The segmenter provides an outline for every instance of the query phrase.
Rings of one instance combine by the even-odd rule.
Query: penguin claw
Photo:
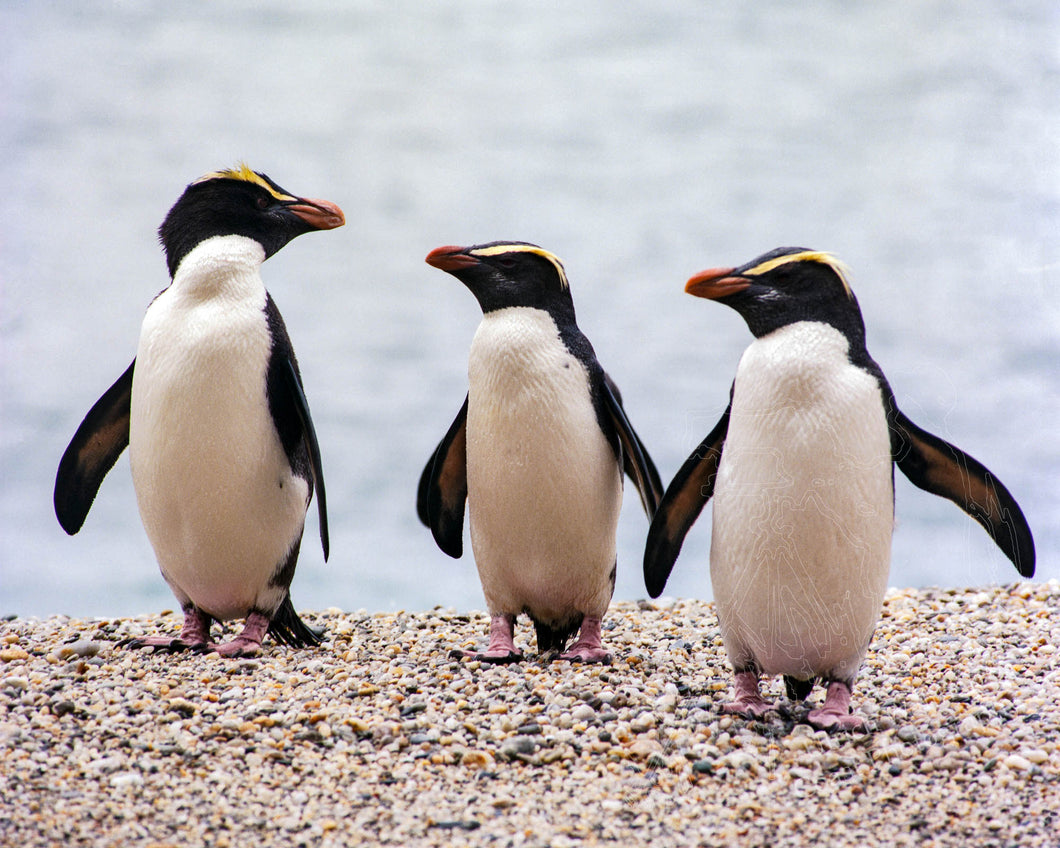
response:
[[[471,659],[493,664],[508,664],[522,661],[524,657],[521,651],[515,650],[489,650],[482,652],[455,649],[449,652],[449,658]]]
[[[580,627],[578,640],[567,650],[559,654],[557,659],[575,662],[610,664],[612,659],[610,653],[603,648],[601,636],[601,620],[599,616],[592,616],[586,615],[583,620]]]
[[[556,659],[572,662],[593,663],[608,665],[612,663],[612,655],[602,647],[588,645],[576,644],[569,650],[559,654]]]
[[[203,645],[185,642],[178,637],[171,638],[167,637],[140,637],[125,639],[118,643],[119,647],[127,647],[135,649],[152,648],[158,651],[174,653],[186,651],[198,651]]]

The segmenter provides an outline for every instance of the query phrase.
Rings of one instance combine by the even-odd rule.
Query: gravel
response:
[[[604,640],[616,659],[609,667],[529,660],[506,667],[448,658],[451,648],[484,645],[489,619],[480,612],[304,613],[309,624],[327,628],[326,642],[318,649],[294,650],[267,642],[261,658],[239,660],[130,650],[120,640],[181,627],[174,613],[125,619],[10,619],[0,626],[0,845],[33,846],[342,846],[356,844],[461,846],[717,845],[1055,846],[1060,843],[1060,584],[1055,581],[980,589],[891,590],[855,693],[855,708],[867,719],[868,731],[828,734],[802,722],[809,706],[785,701],[779,678],[765,686],[781,709],[760,722],[718,714],[732,684],[711,604],[687,600],[615,604],[605,618]],[[533,648],[532,629],[523,621],[516,642]]]

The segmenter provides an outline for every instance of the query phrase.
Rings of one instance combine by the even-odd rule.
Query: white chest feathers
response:
[[[266,394],[266,375],[272,343],[265,316],[266,293],[258,271],[265,254],[257,241],[237,236],[212,238],[195,248],[182,262],[171,285],[150,305],[143,323],[133,379],[130,431],[130,459],[140,512],[163,573],[182,603],[189,599],[218,618],[242,616],[251,608],[267,609],[282,598],[268,582],[302,532],[308,490],[305,482],[292,474],[270,414]]]
[[[543,310],[514,307],[487,313],[474,336],[469,357],[469,401],[467,425],[468,502],[473,549],[490,612],[516,613],[527,610],[542,620],[563,618],[572,611],[595,615],[604,613],[611,597],[617,523],[621,502],[622,482],[616,456],[600,428],[591,399],[589,375],[584,365],[565,348],[553,319]]]
[[[773,674],[852,676],[859,665],[878,618],[888,573],[893,516],[892,461],[881,392],[876,377],[849,363],[847,339],[833,327],[801,321],[755,341],[743,355],[737,373],[731,417],[716,484],[710,571],[727,651],[737,669],[753,661],[763,672]]]

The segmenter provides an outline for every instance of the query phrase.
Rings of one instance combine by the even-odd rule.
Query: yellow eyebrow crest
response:
[[[254,171],[245,162],[232,169],[226,169],[209,173],[194,181],[192,185],[215,179],[229,179],[245,181],[262,187],[278,200],[285,201],[293,201],[299,199],[280,191],[260,174]]]
[[[840,279],[848,296],[852,296],[852,291],[849,281],[850,270],[848,266],[833,255],[822,251],[804,251],[802,252],[775,257],[743,272],[748,275],[759,275],[767,273],[783,265],[794,262],[818,262],[831,268]]]
[[[565,289],[570,287],[562,261],[554,254],[542,248],[533,245],[521,244],[499,244],[470,251],[468,255],[477,256],[494,256],[509,253],[530,253],[540,256],[553,264],[560,279],[561,285]]]

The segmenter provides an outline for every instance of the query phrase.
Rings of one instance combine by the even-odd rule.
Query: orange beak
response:
[[[685,287],[686,292],[695,296],[711,299],[718,299],[747,289],[751,283],[747,277],[737,275],[733,275],[734,268],[714,268],[697,273],[688,280]]]

